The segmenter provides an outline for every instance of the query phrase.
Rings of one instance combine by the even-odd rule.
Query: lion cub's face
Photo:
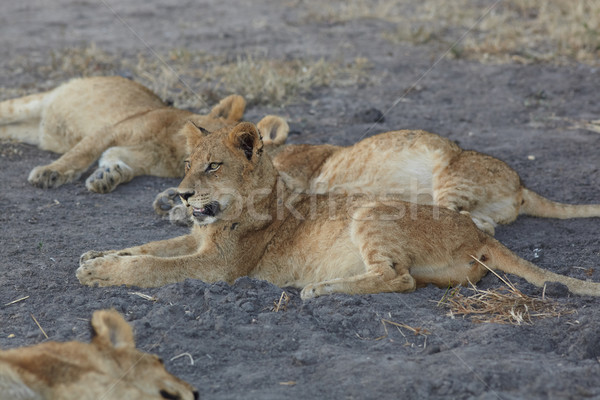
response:
[[[252,189],[256,188],[262,175],[260,172],[262,147],[262,142],[257,129],[253,124],[245,122],[239,124],[232,128],[225,128],[212,133],[189,122],[183,129],[187,139],[188,150],[190,155],[185,161],[185,176],[178,188],[182,200],[195,224],[204,225],[210,224],[220,219],[227,219],[239,214]]]

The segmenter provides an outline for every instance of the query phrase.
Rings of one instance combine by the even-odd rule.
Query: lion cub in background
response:
[[[227,97],[214,107],[208,115],[201,115],[169,106],[147,88],[136,82],[118,76],[75,79],[47,92],[0,102],[0,139],[8,138],[35,145],[42,149],[64,154],[49,165],[35,167],[31,172],[28,179],[31,184],[43,188],[57,187],[77,179],[99,158],[99,167],[86,179],[86,186],[90,191],[105,193],[113,191],[119,184],[127,182],[139,175],[151,175],[163,177],[181,177],[185,155],[184,139],[178,135],[180,128],[189,120],[208,129],[215,129],[234,124],[242,118],[246,102],[241,96],[233,95]]]
[[[267,116],[257,125],[264,139],[265,148],[273,158],[273,163],[291,189],[310,193],[321,194],[332,192],[350,194],[369,193],[377,197],[389,195],[406,201],[438,206],[468,214],[479,228],[493,236],[496,224],[507,224],[513,222],[519,214],[551,218],[579,218],[600,216],[600,204],[574,205],[558,203],[547,199],[524,187],[517,173],[504,162],[495,158],[475,151],[463,150],[453,142],[438,135],[419,130],[401,130],[374,135],[348,147],[328,145],[284,145],[289,129],[286,121],[281,117]],[[184,206],[175,206],[177,191],[173,188],[158,195],[154,204],[157,214],[169,213],[173,222],[187,221]]]
[[[135,346],[133,331],[120,314],[113,310],[102,310],[94,312],[91,321],[93,336],[90,344],[73,341],[64,343],[48,342],[28,347],[0,351],[0,400],[24,399],[29,400],[121,400],[170,399],[191,400],[199,398],[197,391],[190,385],[167,372],[162,362],[157,356],[137,350]]]
[[[290,286],[300,288],[303,299],[332,293],[365,294],[383,292],[410,292],[429,283],[444,287],[478,281],[488,270],[474,260],[480,260],[493,268],[518,275],[539,287],[552,280],[563,283],[575,294],[600,296],[600,284],[562,276],[540,268],[520,258],[490,236],[478,229],[469,217],[447,209],[398,201],[348,201],[348,196],[297,194],[280,182],[279,173],[265,152],[258,129],[251,123],[243,122],[231,129],[226,128],[210,133],[189,123],[184,128],[190,156],[185,161],[186,172],[178,191],[194,223],[191,234],[121,250],[90,251],[82,255],[76,274],[82,284],[106,286],[114,285],[159,286],[191,278],[211,282],[222,280],[230,283],[243,275],[266,280],[281,287]]]

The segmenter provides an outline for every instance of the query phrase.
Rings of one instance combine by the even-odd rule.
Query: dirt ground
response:
[[[82,180],[50,191],[28,185],[28,173],[34,166],[46,164],[58,156],[27,145],[4,141],[0,143],[0,348],[10,348],[47,341],[33,319],[33,315],[51,340],[89,340],[88,320],[95,309],[114,307],[134,326],[139,347],[162,356],[169,371],[197,386],[204,399],[277,399],[282,398],[389,399],[575,399],[600,397],[600,299],[572,296],[557,287],[548,287],[545,295],[575,312],[520,325],[472,322],[469,318],[453,317],[438,303],[446,291],[431,286],[411,294],[335,295],[302,302],[298,291],[243,277],[232,285],[188,281],[155,289],[82,287],[74,276],[80,254],[88,250],[121,248],[183,234],[187,228],[174,226],[154,215],[151,204],[156,194],[178,180],[141,177],[107,195],[89,193]],[[3,2],[0,23],[0,99],[50,88],[76,75],[121,74],[159,87],[164,82],[152,75],[178,65],[190,53],[227,61],[250,55],[256,60],[302,60],[306,66],[323,58],[332,63],[335,78],[359,61],[365,65],[366,76],[346,84],[327,82],[287,95],[279,104],[257,100],[247,110],[246,119],[256,121],[267,113],[281,114],[291,122],[290,142],[350,144],[368,135],[400,128],[420,128],[457,140],[461,146],[497,156],[517,170],[528,187],[552,199],[572,203],[600,203],[600,134],[585,122],[599,119],[600,68],[591,64],[513,63],[491,64],[463,58],[442,58],[448,48],[443,42],[399,43],[386,40],[381,34],[394,28],[394,23],[376,18],[357,18],[339,21],[316,17],[307,1],[190,1],[39,1]],[[600,282],[600,219],[556,220],[521,217],[513,224],[497,228],[497,238],[522,257],[554,272]],[[173,80],[175,102],[202,111],[232,89],[220,81],[187,72],[186,84]],[[541,296],[541,290],[512,275],[511,279],[526,295]],[[482,289],[500,288],[504,283],[490,275],[477,286]],[[162,67],[144,70],[138,59],[154,60]],[[284,291],[290,297],[286,307],[272,311]],[[379,111],[384,114],[384,122],[373,123]],[[201,100],[188,93],[190,87],[200,94]],[[136,291],[152,297],[153,301],[139,296]]]

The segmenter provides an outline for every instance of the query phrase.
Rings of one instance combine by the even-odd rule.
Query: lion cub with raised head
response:
[[[103,310],[94,312],[91,322],[94,336],[90,344],[73,341],[64,343],[48,342],[29,347],[0,351],[0,400],[94,400],[98,399],[115,400],[177,399],[182,400],[198,399],[198,393],[192,386],[172,375],[166,371],[161,360],[157,356],[136,350],[132,329],[115,310]]]
[[[281,146],[286,140],[289,129],[285,119],[275,116],[267,116],[257,125],[265,139],[265,147],[288,186],[299,191],[321,194],[332,192],[351,194],[367,193],[375,197],[391,195],[406,201],[439,206],[470,215],[479,228],[492,235],[497,224],[509,224],[520,214],[551,218],[571,218],[600,217],[600,204],[574,205],[558,203],[547,199],[524,187],[518,174],[504,162],[493,157],[475,151],[463,150],[453,142],[438,135],[419,130],[400,130],[375,135],[348,147],[303,144]],[[155,210],[160,214],[170,213],[170,219],[174,222],[188,221],[183,208],[175,205],[176,190],[169,190],[158,195],[155,201]]]
[[[348,201],[349,197],[297,194],[279,182],[277,170],[265,152],[258,129],[251,122],[209,133],[189,123],[183,128],[191,154],[185,163],[186,174],[178,189],[194,223],[191,234],[117,251],[91,251],[83,254],[76,274],[82,284],[103,286],[116,285],[157,286],[192,278],[210,282],[222,280],[230,282],[245,275],[269,281],[279,286],[293,286],[302,289],[301,296],[307,298],[337,292],[356,294],[384,292],[410,292],[430,283],[443,287],[477,281],[488,272],[473,257],[494,268],[518,275],[539,286],[551,281],[562,282],[572,293],[600,296],[600,284],[583,281],[546,271],[518,257],[494,239],[478,229],[469,217],[447,209],[396,201],[378,202]]]
[[[48,165],[35,167],[31,172],[28,179],[31,184],[43,188],[52,188],[78,179],[99,158],[99,167],[86,179],[86,186],[90,191],[106,193],[140,175],[151,175],[163,177],[181,177],[185,155],[184,139],[177,134],[186,121],[190,120],[209,129],[215,129],[234,124],[242,118],[245,108],[245,100],[236,94],[225,98],[206,115],[199,115],[191,112],[170,107],[147,88],[131,80],[115,76],[75,79],[47,92],[0,102],[0,138],[9,138],[36,145],[41,149],[63,154],[60,158]]]

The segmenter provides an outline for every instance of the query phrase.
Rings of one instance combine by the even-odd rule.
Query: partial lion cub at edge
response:
[[[167,372],[158,356],[136,350],[132,330],[120,314],[113,310],[101,310],[94,312],[91,320],[94,336],[90,344],[75,341],[63,343],[47,342],[29,347],[0,351],[0,400],[94,400],[98,399],[115,400],[175,399],[190,400],[199,398],[197,391],[190,385]]]
[[[64,154],[50,165],[34,167],[28,178],[30,183],[41,188],[52,188],[78,179],[99,158],[99,167],[86,179],[86,186],[90,191],[106,193],[140,175],[151,175],[163,177],[181,177],[185,155],[184,139],[178,136],[179,130],[188,119],[208,129],[216,129],[239,122],[245,110],[245,101],[241,96],[233,95],[224,99],[206,115],[201,115],[169,106],[147,88],[136,82],[117,76],[74,79],[50,91],[0,102],[0,138],[5,139],[9,138],[35,145],[42,149]]]
[[[549,200],[524,187],[518,174],[504,162],[493,157],[474,151],[464,150],[452,141],[435,134],[420,130],[402,130],[383,133],[364,139],[349,147],[301,144],[280,146],[286,141],[289,128],[285,119],[275,116],[267,116],[257,126],[265,139],[265,148],[273,160],[274,164],[290,188],[304,192],[321,194],[335,192],[350,194],[369,193],[374,196],[392,195],[405,201],[434,205],[469,214],[479,228],[492,235],[497,224],[507,224],[513,222],[519,214],[550,218],[573,218],[600,217],[600,204],[578,205],[563,204]],[[169,201],[171,205],[170,218],[173,222],[187,221],[182,206],[175,206],[176,191],[172,189],[158,195],[155,201],[155,210],[160,214],[165,214],[169,209],[163,205]]]
[[[225,128],[210,134],[189,123],[184,128],[190,155],[186,162],[186,175],[177,189],[194,223],[191,234],[115,251],[90,251],[82,255],[76,275],[82,284],[106,286],[123,284],[145,287],[158,286],[191,278],[211,282],[222,280],[230,283],[243,275],[269,281],[281,287],[290,286],[302,288],[301,295],[304,299],[337,292],[355,294],[386,292],[409,292],[431,283],[441,287],[479,281],[487,272],[473,257],[496,269],[518,275],[538,286],[555,281],[565,285],[574,294],[600,296],[600,284],[583,281],[544,270],[520,258],[490,236],[478,229],[469,217],[447,209],[398,201],[372,202],[348,202],[347,196],[298,194],[279,182],[278,172],[263,148],[261,137],[255,125],[244,121],[231,129]]]

